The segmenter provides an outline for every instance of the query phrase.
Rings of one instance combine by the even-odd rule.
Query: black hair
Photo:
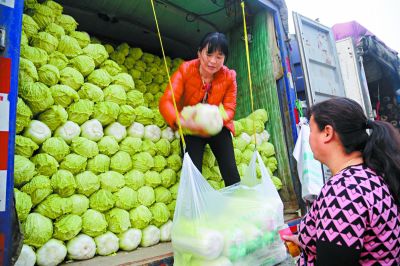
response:
[[[217,32],[210,32],[205,35],[200,42],[198,49],[199,52],[203,50],[208,44],[208,51],[206,51],[210,54],[216,51],[218,51],[225,55],[225,61],[227,60],[229,53],[228,46],[228,42],[226,37],[223,33]]]
[[[337,133],[345,149],[348,154],[354,151],[362,151],[364,163],[383,177],[393,195],[397,204],[400,206],[400,134],[391,123],[380,121],[376,121],[368,120],[364,114],[362,107],[356,101],[346,98],[337,97],[316,104],[311,107],[308,113],[309,117],[313,116],[314,120],[320,130],[324,129],[326,125],[331,125]],[[367,129],[371,130],[370,136],[367,132]]]

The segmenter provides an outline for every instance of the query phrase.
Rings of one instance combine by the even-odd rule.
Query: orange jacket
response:
[[[177,106],[179,113],[186,106],[190,106],[195,105],[201,102],[205,94],[199,70],[200,59],[196,59],[182,63],[177,71],[171,76],[171,81]],[[224,121],[224,125],[234,134],[234,127],[233,120],[236,109],[236,97],[237,93],[236,72],[227,68],[225,65],[214,75],[211,90],[208,94],[207,104],[219,106],[222,102],[228,117]],[[168,85],[159,103],[159,109],[164,118],[169,126],[175,129],[176,127],[176,114],[174,108],[170,86]]]

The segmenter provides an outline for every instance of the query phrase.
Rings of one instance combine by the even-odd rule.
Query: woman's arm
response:
[[[233,120],[235,115],[236,109],[237,88],[236,77],[236,72],[233,70],[228,70],[228,72],[229,84],[222,103],[226,112],[227,116],[227,117],[224,121],[224,125]]]
[[[177,127],[176,122],[177,118],[176,113],[173,102],[172,96],[172,92],[169,83],[163,95],[159,102],[159,108],[160,112],[170,127],[175,130]],[[183,94],[184,86],[184,78],[183,78],[185,70],[184,62],[178,69],[171,77],[171,82],[173,89],[174,94],[176,103],[179,103]]]

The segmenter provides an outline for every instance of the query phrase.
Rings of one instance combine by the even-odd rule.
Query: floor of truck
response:
[[[151,247],[143,248],[138,248],[137,250],[130,252],[119,252],[115,255],[109,256],[97,256],[92,259],[84,261],[80,261],[68,262],[62,265],[67,266],[77,266],[81,265],[88,266],[123,266],[127,265],[134,266],[172,266],[173,261],[172,260],[173,254],[172,250],[172,246],[170,242],[166,243],[161,243]],[[294,260],[291,258],[289,256],[287,260],[279,264],[279,266],[290,266],[295,265]]]

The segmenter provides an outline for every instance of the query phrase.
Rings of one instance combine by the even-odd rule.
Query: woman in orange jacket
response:
[[[209,144],[211,149],[215,156],[219,166],[221,174],[226,186],[234,184],[240,181],[240,178],[236,164],[232,139],[232,134],[234,134],[234,127],[233,120],[236,109],[236,97],[237,93],[236,76],[235,71],[227,68],[224,64],[228,55],[228,43],[224,34],[217,32],[212,32],[204,36],[198,48],[198,58],[193,60],[182,63],[178,70],[171,76],[171,81],[177,106],[179,113],[186,106],[191,106],[200,103],[207,103],[213,105],[223,105],[228,117],[224,120],[224,125],[220,133],[213,136],[209,136],[193,122],[184,120],[176,115],[172,99],[172,92],[169,85],[159,103],[159,108],[161,113],[170,127],[177,130],[177,119],[180,119],[182,127],[189,129],[192,132],[198,132],[194,135],[185,135],[186,150],[197,168],[201,173],[205,145]]]

